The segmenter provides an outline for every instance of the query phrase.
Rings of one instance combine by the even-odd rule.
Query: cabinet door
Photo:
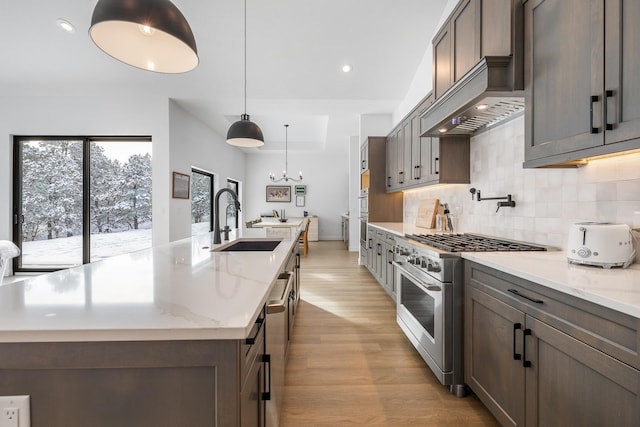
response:
[[[640,57],[637,53],[637,43],[640,37],[640,4],[637,0],[606,0],[605,43],[605,82],[606,122],[605,143],[612,143],[619,142],[640,137],[640,71]]]
[[[385,246],[385,252],[386,256],[385,261],[386,275],[386,279],[385,286],[390,294],[395,298],[396,293],[395,286],[395,278],[393,262],[394,255],[393,254],[393,249],[392,245],[387,243]]]
[[[640,426],[640,371],[635,369],[577,340],[538,320],[527,317],[526,326],[532,335],[526,337],[526,359],[531,362],[531,367],[526,368],[526,424],[532,426]]]
[[[487,294],[468,285],[464,304],[465,348],[465,366],[464,371],[465,381],[503,426],[524,426],[525,406],[525,371],[522,366],[521,343],[525,317],[522,312]]]
[[[424,138],[424,143],[428,148],[427,152],[428,152],[428,172],[427,181],[439,181],[440,154],[440,139],[437,137],[432,137],[430,138]]]
[[[403,156],[404,148],[404,129],[401,125],[396,132],[395,136],[396,146],[396,165],[397,171],[396,178],[396,188],[401,188],[404,184]]]
[[[420,136],[420,116],[419,112],[415,112],[410,116],[412,134],[411,141],[411,180],[413,185],[421,184],[423,180],[422,175],[426,173],[425,165],[428,167],[428,163],[422,163],[423,158],[422,153],[423,149],[422,144],[422,138]]]
[[[372,237],[373,233],[371,230],[368,230],[367,235],[367,267],[370,272],[374,275],[375,267],[375,258],[376,260],[375,249],[374,238]]]
[[[361,172],[365,171],[369,168],[368,161],[368,144],[366,141],[361,147],[360,153],[361,167]]]
[[[436,100],[443,95],[453,82],[452,54],[450,26],[446,24],[436,36],[433,41],[433,93]]]
[[[406,187],[412,184],[411,149],[411,139],[412,135],[411,128],[411,120],[406,120],[402,126],[402,133],[403,143],[401,149],[398,153],[399,159],[399,180],[400,187]]]
[[[386,164],[387,177],[386,178],[386,187],[387,191],[394,191],[397,187],[397,174],[398,170],[397,155],[397,144],[396,135],[394,131],[387,139],[386,154],[387,155]]]
[[[383,271],[382,267],[383,263],[382,248],[382,244],[380,240],[376,240],[374,246],[376,259],[375,257],[374,275],[379,282],[383,281],[382,280],[382,275]]]
[[[531,160],[571,152],[603,144],[603,85],[603,0],[529,0],[525,5],[525,101],[526,133],[525,160]]]
[[[264,388],[264,365],[258,356],[249,372],[247,380],[242,390],[240,397],[240,427],[265,427],[265,401],[261,399]]]
[[[452,16],[451,21],[451,30],[453,33],[453,41],[454,47],[453,56],[454,60],[453,69],[453,81],[454,83],[461,79],[465,74],[479,62],[480,58],[480,39],[479,16],[477,12],[479,0],[467,0],[462,2]]]

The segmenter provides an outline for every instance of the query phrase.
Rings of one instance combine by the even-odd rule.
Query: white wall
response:
[[[0,102],[0,134],[3,138],[0,142],[0,239],[12,241],[12,135],[148,135],[152,136],[153,222],[153,245],[169,242],[170,210],[170,200],[169,149],[169,115],[168,100],[163,98],[93,97],[1,97]]]
[[[429,43],[428,47],[423,56],[405,97],[395,110],[393,114],[393,126],[397,125],[432,89],[433,83],[432,73],[433,57],[432,43]],[[431,41],[435,35],[459,1],[460,0],[448,0],[434,32],[430,39]]]
[[[217,175],[219,187],[226,187],[226,180],[230,178],[240,182],[241,193],[243,192],[243,184],[245,173],[245,154],[239,149],[225,143],[225,137],[215,132],[201,121],[193,116],[182,108],[174,101],[170,101],[169,107],[170,125],[170,138],[171,142],[169,166],[166,170],[168,176],[174,171],[191,175],[192,166]],[[170,241],[191,237],[191,200],[171,199],[171,208]],[[242,221],[245,204],[241,194],[240,198],[242,210],[238,221]],[[257,197],[252,187],[248,187],[248,194],[253,197]],[[223,221],[220,226],[225,226]]]
[[[582,221],[607,221],[627,224],[633,227],[633,211],[640,211],[640,154],[632,154],[591,161],[585,166],[575,169],[523,169],[524,153],[524,116],[471,138],[471,185],[446,185],[404,193],[404,222],[415,223],[420,198],[438,198],[449,203],[452,211],[458,214],[459,230],[539,243],[565,249],[569,227],[572,223]],[[473,201],[469,192],[471,186],[481,190],[483,197],[500,197],[511,193],[516,203],[516,208],[502,208],[496,214],[496,201]]]
[[[150,135],[152,139],[153,219],[153,244],[156,245],[191,236],[190,215],[190,200],[171,199],[171,172],[176,171],[189,174],[192,166],[217,174],[222,181],[231,178],[241,182],[241,189],[244,178],[244,153],[236,148],[226,145],[224,139],[172,101],[165,98],[113,97],[2,97],[0,101],[0,135],[4,136],[0,143],[0,240],[12,240],[12,135],[61,135],[65,136],[82,135],[110,135],[121,136]]]
[[[360,206],[358,197],[360,193],[360,136],[351,136],[349,143],[349,204],[349,251],[359,251],[359,233],[360,229],[359,225],[359,212]]]
[[[247,220],[259,217],[261,212],[285,209],[287,217],[302,217],[305,210],[311,215],[319,216],[319,240],[342,240],[341,225],[341,216],[349,211],[349,144],[346,142],[332,151],[296,153],[289,150],[288,161],[290,175],[296,178],[299,170],[303,172],[303,181],[299,183],[287,182],[272,183],[269,179],[270,171],[279,176],[284,168],[285,158],[284,152],[276,154],[247,154],[245,186],[247,195],[245,199],[244,218]],[[307,185],[307,194],[305,198],[305,207],[295,207],[295,195],[292,194],[291,203],[266,203],[266,185],[290,185],[294,189],[296,184]]]

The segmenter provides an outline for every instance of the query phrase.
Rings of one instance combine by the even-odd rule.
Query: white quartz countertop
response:
[[[426,228],[418,227],[414,225],[406,223],[394,222],[369,222],[368,225],[372,226],[399,236],[403,236],[406,234],[433,234],[437,231],[434,229],[430,229]]]
[[[549,251],[547,252],[469,252],[461,254],[462,258],[467,259],[562,292],[635,317],[640,319],[640,264],[632,264],[628,269],[604,269],[597,267],[569,264],[564,251]],[[368,224],[399,236],[407,234],[434,234],[436,230],[418,227],[406,223],[376,222]]]
[[[628,269],[604,269],[597,267],[568,264],[565,251],[552,251],[548,252],[488,252],[462,253],[463,258],[548,287],[635,317],[640,319],[640,264],[632,264]]]
[[[279,221],[279,219],[264,219],[260,222],[258,222],[252,225],[254,228],[275,227],[282,228],[286,227],[290,228],[301,227],[303,223],[303,218],[286,218],[288,219],[284,222]]]
[[[241,339],[248,336],[260,311],[267,300],[292,247],[298,241],[284,240],[271,252],[212,252],[210,249],[226,245],[213,245],[213,236],[209,233],[140,251],[6,285],[0,286],[0,342],[68,341]],[[241,230],[238,238],[233,231],[230,241],[240,238],[264,238],[266,229]]]

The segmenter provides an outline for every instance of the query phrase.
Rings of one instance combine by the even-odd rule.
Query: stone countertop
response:
[[[432,234],[437,231],[434,229],[429,229],[416,226],[412,224],[396,222],[369,222],[368,225],[372,226],[399,236],[403,236],[406,234]]]
[[[163,245],[44,275],[0,287],[0,342],[110,341],[231,339],[242,339],[248,336],[279,275],[296,240],[284,240],[271,252],[212,252],[210,249],[226,245],[213,245],[212,232]],[[231,233],[230,242],[239,238],[264,238],[266,229],[249,229]]]
[[[632,264],[628,269],[604,269],[597,267],[572,264],[568,263],[565,251],[551,251],[547,252],[470,252],[461,254],[463,258],[545,286],[556,290],[632,316],[640,319],[640,264]]]
[[[461,253],[462,258],[482,264],[487,266],[559,291],[629,315],[640,319],[640,264],[632,264],[628,269],[603,269],[598,267],[569,264],[564,251],[550,251],[546,252],[471,252]],[[423,233],[435,233],[435,230],[416,227],[410,224],[396,223],[370,223],[370,225],[399,236],[406,234]]]

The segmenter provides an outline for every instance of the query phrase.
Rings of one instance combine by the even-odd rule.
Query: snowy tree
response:
[[[43,140],[39,141],[25,141],[22,145],[22,188],[23,240],[28,241],[66,237],[83,234],[83,150],[84,142],[80,140]],[[99,233],[132,229],[138,229],[140,225],[151,221],[151,154],[133,155],[124,164],[107,156],[103,147],[92,141],[90,147],[91,156],[89,204],[91,231]]]
[[[80,233],[82,225],[82,143],[78,141],[42,141],[23,145],[23,190],[22,211],[25,217],[23,225],[24,239],[35,240],[44,238],[51,239],[63,236],[67,237]]]
[[[212,178],[210,176],[199,173],[192,173],[191,189],[192,199],[191,205],[192,209],[192,223],[201,223],[209,220],[210,214],[212,209],[211,204],[211,182]]]
[[[123,184],[120,188],[123,192],[122,196],[116,206],[119,210],[121,214],[120,219],[124,221],[128,224],[130,229],[138,229],[142,223],[151,221],[151,157],[148,153],[144,155],[132,155],[124,165],[122,174]]]
[[[118,229],[116,207],[121,194],[119,190],[123,184],[122,167],[118,160],[110,159],[104,154],[104,148],[93,142],[92,141],[90,146],[91,154],[91,180],[90,203],[91,231],[101,233],[114,231]]]

